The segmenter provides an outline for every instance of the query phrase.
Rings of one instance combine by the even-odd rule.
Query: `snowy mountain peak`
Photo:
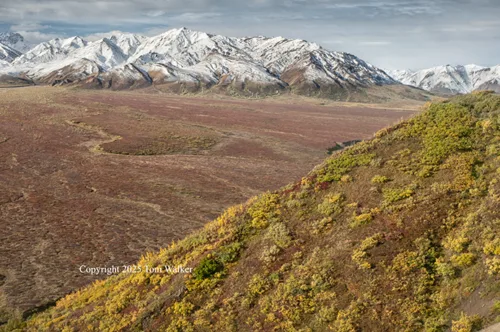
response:
[[[25,68],[29,68],[47,63],[64,59],[67,55],[76,50],[87,46],[87,42],[80,37],[73,37],[65,39],[57,38],[39,44],[27,52],[16,59],[13,63],[13,65],[18,66],[20,70]]]
[[[140,35],[125,33],[121,34],[113,35],[108,39],[114,44],[119,47],[123,54],[127,55],[128,58],[133,55],[141,44],[147,40],[147,37]]]
[[[79,48],[84,47],[89,43],[82,38],[78,36],[75,36],[75,37],[64,39],[62,42],[61,47],[66,47]]]

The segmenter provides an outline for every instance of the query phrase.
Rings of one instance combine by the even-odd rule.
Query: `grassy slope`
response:
[[[24,328],[30,330],[77,331],[159,330],[176,331],[253,331],[257,330],[312,331],[398,331],[439,330],[468,331],[499,321],[500,309],[500,140],[500,96],[482,93],[453,98],[450,102],[432,104],[422,115],[376,134],[372,140],[360,143],[331,157],[299,182],[275,192],[265,193],[242,206],[232,207],[202,230],[156,254],[147,254],[138,264],[142,266],[181,265],[196,267],[193,274],[121,274],[96,283],[59,301],[56,306],[29,319]]]

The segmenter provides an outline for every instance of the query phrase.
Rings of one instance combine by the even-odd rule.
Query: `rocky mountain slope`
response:
[[[33,45],[30,44],[25,41],[23,36],[22,35],[18,33],[8,32],[0,32],[0,43],[9,47],[15,50],[20,53],[24,53],[30,50]]]
[[[52,40],[38,45],[21,55],[9,54],[9,66],[1,65],[0,73],[27,77],[40,84],[74,84],[121,89],[139,85],[152,84],[172,85],[177,89],[195,91],[214,88],[241,91],[256,91],[275,93],[286,89],[308,94],[345,95],[350,91],[374,86],[398,84],[383,71],[350,54],[325,50],[319,45],[302,40],[291,40],[280,37],[274,38],[259,37],[247,38],[235,38],[209,34],[184,28],[171,30],[152,38],[131,34],[121,34],[89,43],[79,37]]]
[[[7,45],[0,43],[0,60],[7,63],[11,63],[13,60],[21,55],[21,53]]]
[[[430,105],[421,115],[379,132],[371,140],[362,142],[335,154],[299,181],[274,192],[268,192],[230,209],[202,230],[156,253],[145,254],[136,266],[65,297],[53,307],[25,321],[11,321],[5,328],[20,328],[30,331],[119,331],[307,331],[474,331],[498,322],[500,316],[500,97],[491,93],[481,92]]]
[[[414,86],[432,92],[443,94],[463,94],[478,90],[493,90],[500,94],[500,66],[488,67],[483,67],[475,65],[457,66],[446,65],[418,71],[404,70],[387,71],[394,79],[404,84]]]

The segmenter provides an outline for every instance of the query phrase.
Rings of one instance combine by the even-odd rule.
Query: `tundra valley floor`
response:
[[[133,264],[145,252],[159,249],[195,230],[233,204],[241,203],[257,193],[277,188],[297,179],[323,160],[328,149],[338,143],[369,138],[378,130],[414,114],[417,107],[391,109],[366,105],[345,105],[300,99],[237,100],[229,98],[191,97],[133,92],[90,91],[43,87],[0,88],[0,323],[16,311],[27,313],[103,276],[94,276],[80,272],[80,267],[106,267]]]

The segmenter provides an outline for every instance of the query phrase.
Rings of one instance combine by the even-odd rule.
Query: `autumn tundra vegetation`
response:
[[[59,300],[56,305],[25,320],[11,320],[6,327],[32,331],[400,331],[476,331],[500,321],[500,96],[487,92],[477,92],[426,105],[421,114],[378,132],[371,138],[336,152],[299,181],[272,192],[266,192],[241,205],[233,206],[204,228],[157,252],[145,254],[137,264],[143,266],[181,265],[195,268],[192,274],[120,274],[94,283]]]

